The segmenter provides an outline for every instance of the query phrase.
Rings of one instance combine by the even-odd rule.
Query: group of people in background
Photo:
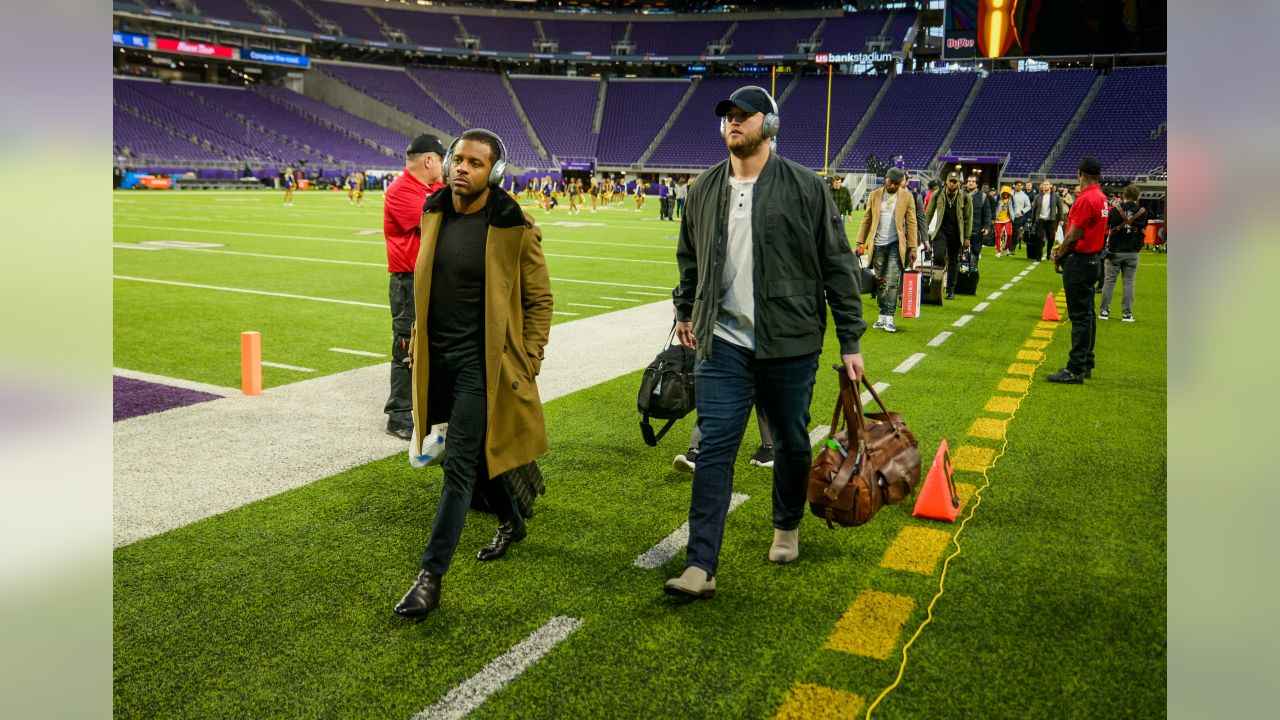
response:
[[[590,196],[591,212],[619,205],[631,197],[637,212],[642,212],[650,194],[656,195],[659,203],[659,220],[675,221],[681,217],[691,179],[670,177],[650,183],[640,178],[629,184],[624,177],[614,178],[606,176],[598,178],[567,177],[553,178],[550,174],[539,178],[530,178],[522,188],[513,186],[512,195],[518,197],[523,193],[525,200],[536,202],[539,209],[548,212],[559,206],[562,197],[568,201],[570,214],[578,214],[586,205],[586,198]]]

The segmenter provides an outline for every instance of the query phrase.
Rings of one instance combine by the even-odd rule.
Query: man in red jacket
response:
[[[411,389],[412,381],[408,365],[410,336],[415,317],[414,292],[414,269],[420,246],[420,227],[425,201],[432,194],[445,186],[442,180],[442,163],[446,150],[440,140],[428,133],[416,137],[407,149],[405,170],[386,190],[384,200],[384,229],[390,277],[389,297],[393,326],[392,360],[390,374],[390,394],[384,409],[388,417],[387,432],[408,442],[413,430]]]

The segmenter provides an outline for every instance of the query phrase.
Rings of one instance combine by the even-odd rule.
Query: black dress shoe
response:
[[[1081,375],[1082,378],[1087,379],[1091,379],[1092,375],[1091,369],[1085,369]]]
[[[412,438],[413,426],[394,426],[389,424],[386,429],[387,433],[405,441],[408,441]]]
[[[1046,380],[1053,383],[1064,384],[1083,384],[1084,380],[1082,376],[1072,372],[1066,368],[1062,368],[1055,374],[1047,376]]]
[[[492,541],[478,552],[477,559],[481,561],[489,561],[498,559],[504,556],[510,545],[525,538],[528,532],[523,518],[517,514],[513,520],[500,524]]]
[[[394,608],[395,613],[404,617],[415,618],[425,617],[439,606],[441,575],[422,570],[418,575],[414,583]]]
[[[955,295],[954,292],[947,292],[945,297],[947,300],[951,300],[955,299]]]

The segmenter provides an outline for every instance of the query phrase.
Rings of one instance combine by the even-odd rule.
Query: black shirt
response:
[[[483,346],[484,297],[485,285],[485,255],[488,227],[486,210],[467,215],[459,215],[446,208],[437,242],[433,264],[427,333],[430,347],[453,347],[465,345]]]
[[[940,228],[941,233],[951,238],[960,239],[961,234],[959,231],[958,218],[959,190],[953,198],[949,198],[945,190],[941,190],[938,202],[943,204],[943,213],[942,222]]]

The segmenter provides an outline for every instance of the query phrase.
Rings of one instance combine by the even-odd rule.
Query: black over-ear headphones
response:
[[[780,128],[780,118],[777,104],[773,97],[763,87],[751,85],[742,87],[734,91],[730,96],[729,100],[735,100],[743,91],[755,90],[764,94],[768,98],[773,112],[765,113],[762,126],[762,134],[765,139],[770,139],[777,136]],[[723,116],[720,121],[720,133],[723,137],[726,127],[727,121]]]
[[[492,132],[481,128],[474,128],[465,132],[470,133],[481,133],[495,140],[500,150],[499,155],[495,160],[488,179],[488,185],[492,187],[498,187],[505,175],[508,165],[505,145],[499,136]],[[444,172],[447,179],[451,164],[451,160],[455,147],[463,136],[459,136],[450,145],[443,160]]]

